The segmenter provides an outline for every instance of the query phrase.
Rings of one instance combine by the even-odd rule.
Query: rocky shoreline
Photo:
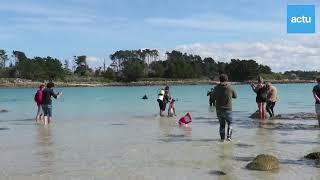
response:
[[[58,81],[54,83],[58,87],[91,87],[114,86],[147,86],[170,85],[215,85],[219,83],[218,81],[207,80],[191,79],[187,79],[185,80],[159,80],[155,81],[153,80],[148,81],[126,82],[98,82],[94,81],[88,82],[64,82]],[[0,87],[5,88],[33,88],[37,87],[41,84],[43,84],[47,82],[42,82],[23,79],[16,78],[18,79],[0,79]],[[271,81],[268,81],[275,84],[284,84],[305,83],[313,83],[316,81],[306,80],[275,80]],[[246,82],[233,82],[231,83],[235,85],[242,84],[250,84],[249,80]]]

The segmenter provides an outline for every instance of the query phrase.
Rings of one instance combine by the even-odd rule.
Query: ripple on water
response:
[[[210,176],[211,175],[221,176],[228,175],[224,172],[219,170],[213,170],[209,171]]]

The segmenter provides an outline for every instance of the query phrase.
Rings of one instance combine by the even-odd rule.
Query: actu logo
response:
[[[315,33],[315,6],[313,5],[288,5],[287,8],[287,33]]]

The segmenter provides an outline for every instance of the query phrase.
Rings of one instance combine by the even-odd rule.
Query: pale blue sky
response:
[[[10,51],[15,50],[24,51],[28,57],[48,55],[62,59],[69,58],[75,55],[87,55],[91,57],[92,63],[96,65],[101,63],[98,58],[107,57],[115,50],[124,49],[156,48],[162,51],[177,49],[198,53],[203,56],[211,55],[226,62],[229,55],[222,54],[224,46],[228,47],[235,43],[245,44],[256,43],[268,43],[284,39],[288,39],[292,42],[291,38],[308,38],[314,36],[318,39],[318,34],[310,35],[286,35],[286,4],[314,4],[318,6],[319,2],[315,1],[273,0],[258,1],[240,0],[227,1],[213,0],[46,0],[0,0],[0,48]],[[194,45],[205,46],[207,49],[213,45],[220,47],[209,53],[202,52]],[[259,61],[266,63],[268,57],[258,57],[249,54],[240,55],[245,58],[255,57],[264,58]],[[226,52],[232,56],[236,56],[240,53]],[[279,71],[286,69],[281,67],[274,67]]]

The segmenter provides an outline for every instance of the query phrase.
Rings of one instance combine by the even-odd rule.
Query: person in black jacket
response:
[[[42,92],[42,107],[44,114],[44,124],[50,124],[51,119],[52,115],[52,101],[51,97],[55,98],[56,99],[61,96],[62,96],[62,93],[60,92],[56,94],[53,90],[54,84],[53,82],[49,82],[46,87]]]

